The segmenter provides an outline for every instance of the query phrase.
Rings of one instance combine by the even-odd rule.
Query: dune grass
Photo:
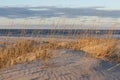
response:
[[[91,37],[84,37],[77,39],[72,40],[74,41],[56,41],[50,42],[50,43],[49,47],[53,49],[70,49],[77,50],[81,50],[96,58],[105,59],[109,59],[115,61],[120,62],[120,45],[119,47],[120,43],[120,40],[115,38],[107,38],[109,37],[102,38],[98,38],[93,36]],[[48,45],[45,46],[48,47]]]
[[[22,40],[17,40],[17,41],[13,43],[9,43],[8,45],[8,43],[4,43],[4,47],[0,47],[0,68],[2,68],[14,65],[20,63],[24,62],[28,62],[34,60],[38,58],[41,58],[45,60],[45,61],[52,56],[48,51],[48,49],[44,49],[40,48],[40,43],[37,41],[25,39],[20,39]]]
[[[54,36],[49,38],[49,39],[45,41],[40,39],[26,39],[26,38],[15,40],[14,42],[4,41],[0,43],[1,47],[0,45],[0,68],[4,68],[7,67],[20,63],[25,62],[29,62],[36,59],[43,59],[46,65],[49,61],[49,58],[55,57],[55,55],[49,51],[53,49],[53,50],[58,49],[67,49],[80,50],[84,51],[92,56],[96,58],[105,59],[107,59],[115,61],[120,62],[120,48],[119,44],[120,40],[115,38],[110,37],[110,33],[107,37],[101,38],[97,37],[91,34],[91,35],[84,34],[83,36],[75,35],[74,38],[75,39],[69,40],[69,37],[63,40],[64,37],[63,36],[56,39],[53,39]]]

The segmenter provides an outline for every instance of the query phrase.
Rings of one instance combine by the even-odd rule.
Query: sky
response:
[[[54,23],[57,24],[59,23],[59,24],[63,24],[64,25],[65,24],[71,25],[71,24],[77,24],[77,25],[81,25],[81,24],[87,26],[87,28],[89,28],[89,25],[93,25],[93,22],[96,25],[96,27],[105,28],[107,29],[110,28],[112,26],[117,24],[116,28],[117,27],[117,29],[120,29],[119,25],[120,26],[120,0],[0,0],[0,30],[1,28],[41,28],[41,25],[50,25]],[[64,18],[65,18],[66,21],[64,21],[64,24],[62,22]],[[24,27],[23,25],[27,25],[27,27]],[[45,26],[42,26],[43,29]],[[37,7],[39,7],[38,9]],[[74,28],[73,26],[72,28]],[[100,25],[100,26],[97,25]]]
[[[65,7],[90,7],[99,6],[104,7],[108,9],[119,9],[120,11],[120,7],[119,3],[120,5],[120,0],[0,0],[0,7],[9,6],[20,7],[27,6],[31,7],[32,6],[50,6]]]

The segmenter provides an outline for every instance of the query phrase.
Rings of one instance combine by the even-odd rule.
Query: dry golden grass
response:
[[[1,42],[0,45],[3,45],[0,48],[0,68],[8,67],[19,63],[25,62],[29,62],[36,59],[40,58],[44,60],[46,65],[47,64],[49,63],[49,58],[57,56],[51,52],[50,51],[50,50],[61,49],[65,49],[65,48],[69,49],[78,50],[82,50],[88,53],[94,57],[104,59],[108,59],[120,62],[120,48],[119,44],[120,40],[118,39],[112,38],[109,36],[110,37],[99,38],[91,35],[89,36],[84,36],[75,38],[72,40],[66,40],[58,39],[60,40],[53,39],[51,38],[46,41],[39,40],[32,40],[24,38],[22,39],[17,40],[13,42],[6,41]],[[75,35],[78,36],[80,35]]]
[[[6,67],[17,64],[17,63],[28,62],[34,60],[38,58],[40,58],[44,59],[47,64],[47,59],[48,59],[53,55],[49,53],[48,50],[44,49],[41,48],[39,43],[36,41],[24,39],[21,40],[19,40],[13,43],[7,44],[3,44],[5,45],[4,47],[0,47],[0,68]]]
[[[44,48],[57,49],[65,49],[65,48],[69,49],[78,50],[82,50],[94,57],[102,59],[107,59],[115,61],[120,62],[120,48],[119,44],[120,46],[120,41],[119,39],[110,37],[110,35],[107,36],[103,38],[99,38],[91,35],[90,38],[88,35],[87,37],[85,36],[78,38],[80,39],[75,39],[72,41],[61,41],[63,40],[59,41],[55,41],[49,42],[49,45],[44,45]]]
[[[109,32],[109,33],[106,37],[102,38],[95,37],[93,34],[88,34],[87,30],[83,33],[82,33],[83,35],[81,36],[75,31],[73,35],[72,34],[73,41],[69,40],[70,37],[71,39],[71,30],[69,33],[66,38],[64,35],[65,30],[63,30],[63,36],[59,36],[59,39],[56,40],[51,38],[54,36],[55,33],[52,30],[49,35],[51,37],[49,40],[44,43],[43,43],[44,41],[37,39],[39,40],[35,40],[21,39],[11,42],[8,41],[10,40],[2,41],[0,43],[0,68],[8,67],[19,63],[32,61],[33,60],[41,58],[42,59],[45,61],[45,64],[48,64],[49,60],[49,58],[57,56],[49,51],[53,49],[65,49],[65,48],[69,49],[78,50],[82,50],[91,55],[94,57],[104,59],[108,59],[120,62],[120,48],[119,43],[120,45],[120,40],[118,39],[111,38],[112,32]],[[64,17],[61,21],[55,24],[54,21],[52,25],[60,27],[61,23],[64,25],[66,20]],[[25,30],[23,30],[20,35],[23,36],[26,34]],[[32,34],[33,37],[35,33],[36,34],[37,31],[34,31]],[[10,37],[11,34],[9,32],[8,35],[6,38]],[[45,22],[42,18],[42,22],[44,23]],[[27,26],[25,20],[25,27]],[[67,40],[61,40],[63,39],[69,39]],[[72,27],[74,27],[74,25],[73,23]],[[67,27],[63,28],[66,29],[67,29]],[[40,31],[38,34],[41,33]],[[99,32],[99,30],[96,31]],[[38,38],[40,37],[38,36],[37,36]],[[74,24],[74,20],[73,22]],[[92,26],[91,24],[90,26]],[[40,36],[42,36],[41,34]],[[13,26],[13,23],[12,24]]]

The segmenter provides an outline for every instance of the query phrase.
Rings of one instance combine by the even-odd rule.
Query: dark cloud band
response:
[[[35,17],[39,17],[37,18],[41,17],[45,18],[58,17],[65,16],[69,18],[73,18],[81,16],[93,16],[106,17],[115,18],[119,18],[120,16],[120,10],[99,10],[97,9],[98,7],[78,8],[65,8],[49,7],[1,7],[0,10],[0,15],[1,17],[14,18],[22,18]]]

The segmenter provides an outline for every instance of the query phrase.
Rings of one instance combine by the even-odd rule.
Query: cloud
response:
[[[61,8],[55,7],[51,6],[53,7],[43,6],[45,7],[1,7],[0,10],[0,17],[13,18],[22,18],[35,17],[39,17],[37,18],[41,17],[46,18],[59,17],[64,16],[69,18],[73,18],[81,16],[90,16],[105,17],[116,18],[120,18],[120,10],[102,10],[100,9],[100,10],[96,8],[102,8],[104,7],[95,7],[79,8]]]

